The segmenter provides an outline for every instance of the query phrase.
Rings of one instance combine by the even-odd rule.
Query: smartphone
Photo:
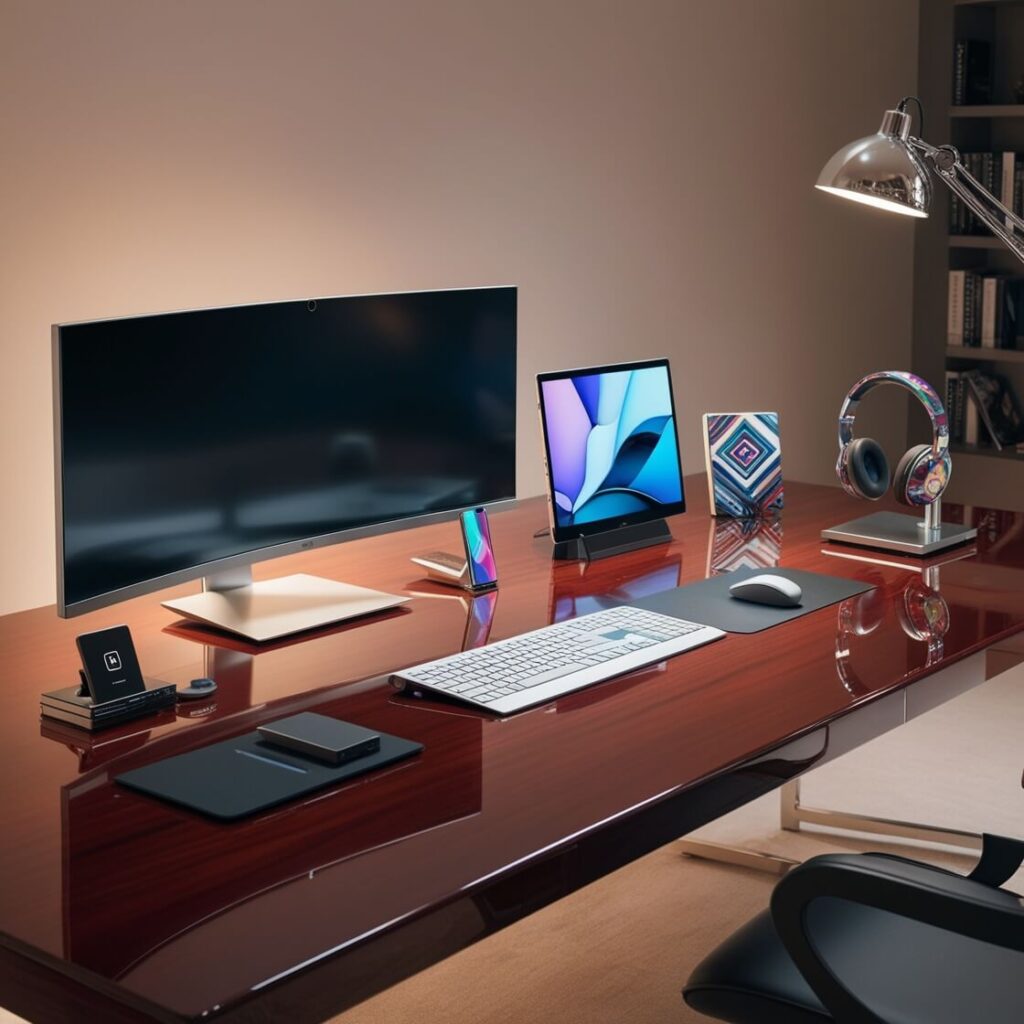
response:
[[[487,512],[482,508],[468,509],[461,513],[460,520],[465,548],[471,589],[483,589],[492,588],[497,585],[497,571],[491,541]]]

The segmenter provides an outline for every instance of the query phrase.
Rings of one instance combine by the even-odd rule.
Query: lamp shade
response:
[[[887,111],[879,132],[850,143],[835,153],[824,167],[816,184],[818,189],[858,202],[914,217],[927,217],[931,196],[931,183],[926,167],[908,143],[909,117],[901,111]]]

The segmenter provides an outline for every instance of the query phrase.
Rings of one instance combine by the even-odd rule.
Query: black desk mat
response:
[[[754,633],[805,615],[860,593],[873,589],[873,585],[856,580],[793,569],[766,569],[743,568],[696,583],[655,594],[629,603],[633,606],[712,626],[734,633]],[[733,583],[758,575],[778,575],[796,583],[802,588],[802,604],[794,608],[782,608],[759,605],[733,598],[728,589]]]
[[[268,744],[256,731],[170,758],[116,776],[115,781],[127,787],[220,820],[229,821],[245,817],[412,756],[423,750],[422,744],[380,733],[380,751],[342,765],[332,766]]]

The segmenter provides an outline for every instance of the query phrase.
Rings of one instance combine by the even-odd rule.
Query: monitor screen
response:
[[[516,288],[489,288],[292,301],[55,326],[59,611],[68,615],[201,575],[203,571],[294,551],[351,531],[376,532],[422,517],[515,497]]]
[[[685,511],[670,374],[667,359],[542,374],[538,376],[540,407],[546,452],[552,533],[557,542],[630,524],[649,521]]]

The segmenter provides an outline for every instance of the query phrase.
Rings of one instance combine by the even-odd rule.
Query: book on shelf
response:
[[[981,289],[979,285],[979,276],[976,272],[968,270],[950,270],[949,275],[949,284],[947,314],[947,344],[955,346],[976,347],[980,341],[980,303]]]
[[[958,420],[957,406],[958,402],[958,390],[960,375],[957,371],[945,370],[945,398],[944,402],[951,442],[960,442],[964,439],[956,435],[956,427]]]
[[[964,443],[970,446],[976,446],[979,441],[979,417],[977,404],[968,388],[966,374],[961,374],[960,401],[959,405],[963,419],[961,434]]]
[[[992,74],[991,45],[987,40],[962,38],[956,40],[954,46],[953,77],[953,103],[959,105],[970,105],[991,103]]]
[[[964,276],[967,271],[957,270],[950,270],[948,278],[947,327],[947,344],[951,346],[964,346],[963,331]]]
[[[977,181],[1014,214],[1024,217],[1024,154],[1013,151],[995,152],[965,152],[960,155],[965,168]],[[951,199],[949,218],[949,232],[956,235],[986,235],[990,230],[968,208],[955,193]]]
[[[980,346],[984,348],[995,348],[998,340],[1001,348],[1002,330],[1001,308],[1004,298],[1004,287],[1006,279],[1009,275],[995,273],[982,276],[982,306],[980,336]]]
[[[973,440],[965,434],[964,441],[969,444],[978,444],[983,431],[986,440],[998,450],[1024,442],[1024,422],[1017,397],[1012,385],[1006,377],[1000,374],[975,369],[961,372],[961,376],[966,382],[970,408],[976,409],[978,437]]]
[[[947,344],[958,347],[1004,349],[1024,349],[1024,277],[1000,272],[980,272],[969,270],[950,270],[949,274],[947,309]]]
[[[1016,211],[1015,200],[1015,181],[1017,158],[1017,153],[1010,151],[1005,151],[1002,155],[1002,172],[1000,188],[1000,201],[1012,211]],[[1012,220],[1008,216],[1005,221],[1007,227],[1012,227]]]
[[[1024,420],[1013,384],[1003,375],[979,369],[961,371],[947,370],[945,376],[945,402],[950,442],[969,446],[990,445],[998,450],[1013,446],[1019,451],[1024,450]]]
[[[968,272],[965,277],[964,300],[964,324],[963,329],[965,346],[978,347],[980,340],[980,301],[981,293],[980,278],[978,274],[973,272]]]
[[[968,401],[967,383],[964,371],[946,370],[945,375],[945,406],[950,439],[951,443],[970,444],[977,444],[977,407]]]

